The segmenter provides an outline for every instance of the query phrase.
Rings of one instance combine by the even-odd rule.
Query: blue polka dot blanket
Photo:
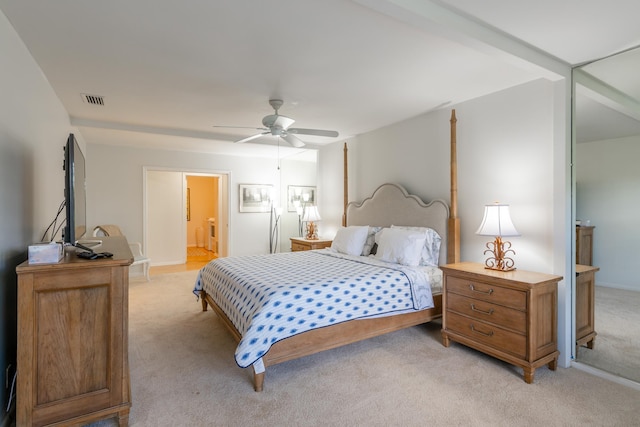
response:
[[[359,257],[340,254],[328,249],[319,250],[220,258],[212,261],[200,271],[193,291],[198,297],[202,288],[209,294],[232,322],[242,337],[235,353],[235,360],[240,367],[253,366],[262,372],[262,358],[274,343],[300,333],[354,319],[394,314],[400,312],[430,308],[434,306],[430,283],[431,275],[422,267],[415,268],[384,262],[368,257]],[[439,273],[438,268],[430,267]]]

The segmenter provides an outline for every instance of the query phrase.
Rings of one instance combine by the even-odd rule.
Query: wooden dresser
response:
[[[589,349],[593,349],[595,338],[597,334],[595,330],[595,273],[599,271],[599,267],[588,266],[578,264],[576,267],[576,279],[575,298],[576,310],[575,323],[576,347],[574,356],[578,356],[578,348],[585,344]]]
[[[525,382],[533,383],[535,369],[546,364],[552,370],[556,369],[559,352],[557,348],[557,284],[563,277],[554,275],[537,273],[520,270],[504,272],[485,269],[483,264],[471,263],[456,263],[441,267],[444,273],[443,304],[443,346],[449,347],[450,339],[522,368]]]
[[[582,265],[586,265],[588,266],[593,265],[593,243],[595,226],[576,226],[576,263]]]
[[[331,246],[333,240],[324,239],[308,240],[303,238],[294,237],[290,238],[291,242],[291,251],[303,251],[321,249]]]
[[[131,403],[128,358],[128,285],[129,265],[134,260],[125,237],[103,237],[101,246],[95,249],[98,253],[105,251],[115,254],[112,258],[89,260],[78,258],[72,248],[58,264],[29,265],[27,261],[16,268],[18,279],[18,326],[16,422],[18,426],[83,425],[98,420],[116,416],[120,426],[127,426]]]

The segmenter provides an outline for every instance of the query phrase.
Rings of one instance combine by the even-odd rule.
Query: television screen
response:
[[[63,241],[72,245],[76,244],[78,240],[86,234],[86,180],[85,159],[73,134],[70,134],[65,147],[65,160],[64,164],[65,174],[65,199],[66,221],[63,234]]]

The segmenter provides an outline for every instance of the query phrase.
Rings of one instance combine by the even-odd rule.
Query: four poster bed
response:
[[[397,184],[383,184],[361,203],[347,202],[347,147],[344,148],[344,203],[343,228],[339,230],[331,248],[313,251],[222,258],[212,261],[200,271],[194,291],[201,299],[203,312],[210,306],[239,343],[235,356],[237,364],[242,367],[253,366],[255,391],[262,391],[266,367],[430,321],[442,316],[442,275],[438,265],[459,261],[459,222],[457,214],[456,119],[454,109],[451,116],[451,207],[440,199],[426,203]]]

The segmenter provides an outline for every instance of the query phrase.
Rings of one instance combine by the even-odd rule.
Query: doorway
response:
[[[228,228],[229,208],[228,173],[203,172],[145,169],[145,190],[144,229],[147,252],[151,262],[151,274],[163,273],[167,270],[176,271],[199,268],[207,262],[213,252],[216,256],[228,256]],[[206,249],[198,263],[188,263],[187,248]]]
[[[207,262],[218,257],[218,234],[216,229],[219,222],[218,204],[219,180],[218,176],[200,175],[186,175],[187,197],[187,263],[202,262]]]

